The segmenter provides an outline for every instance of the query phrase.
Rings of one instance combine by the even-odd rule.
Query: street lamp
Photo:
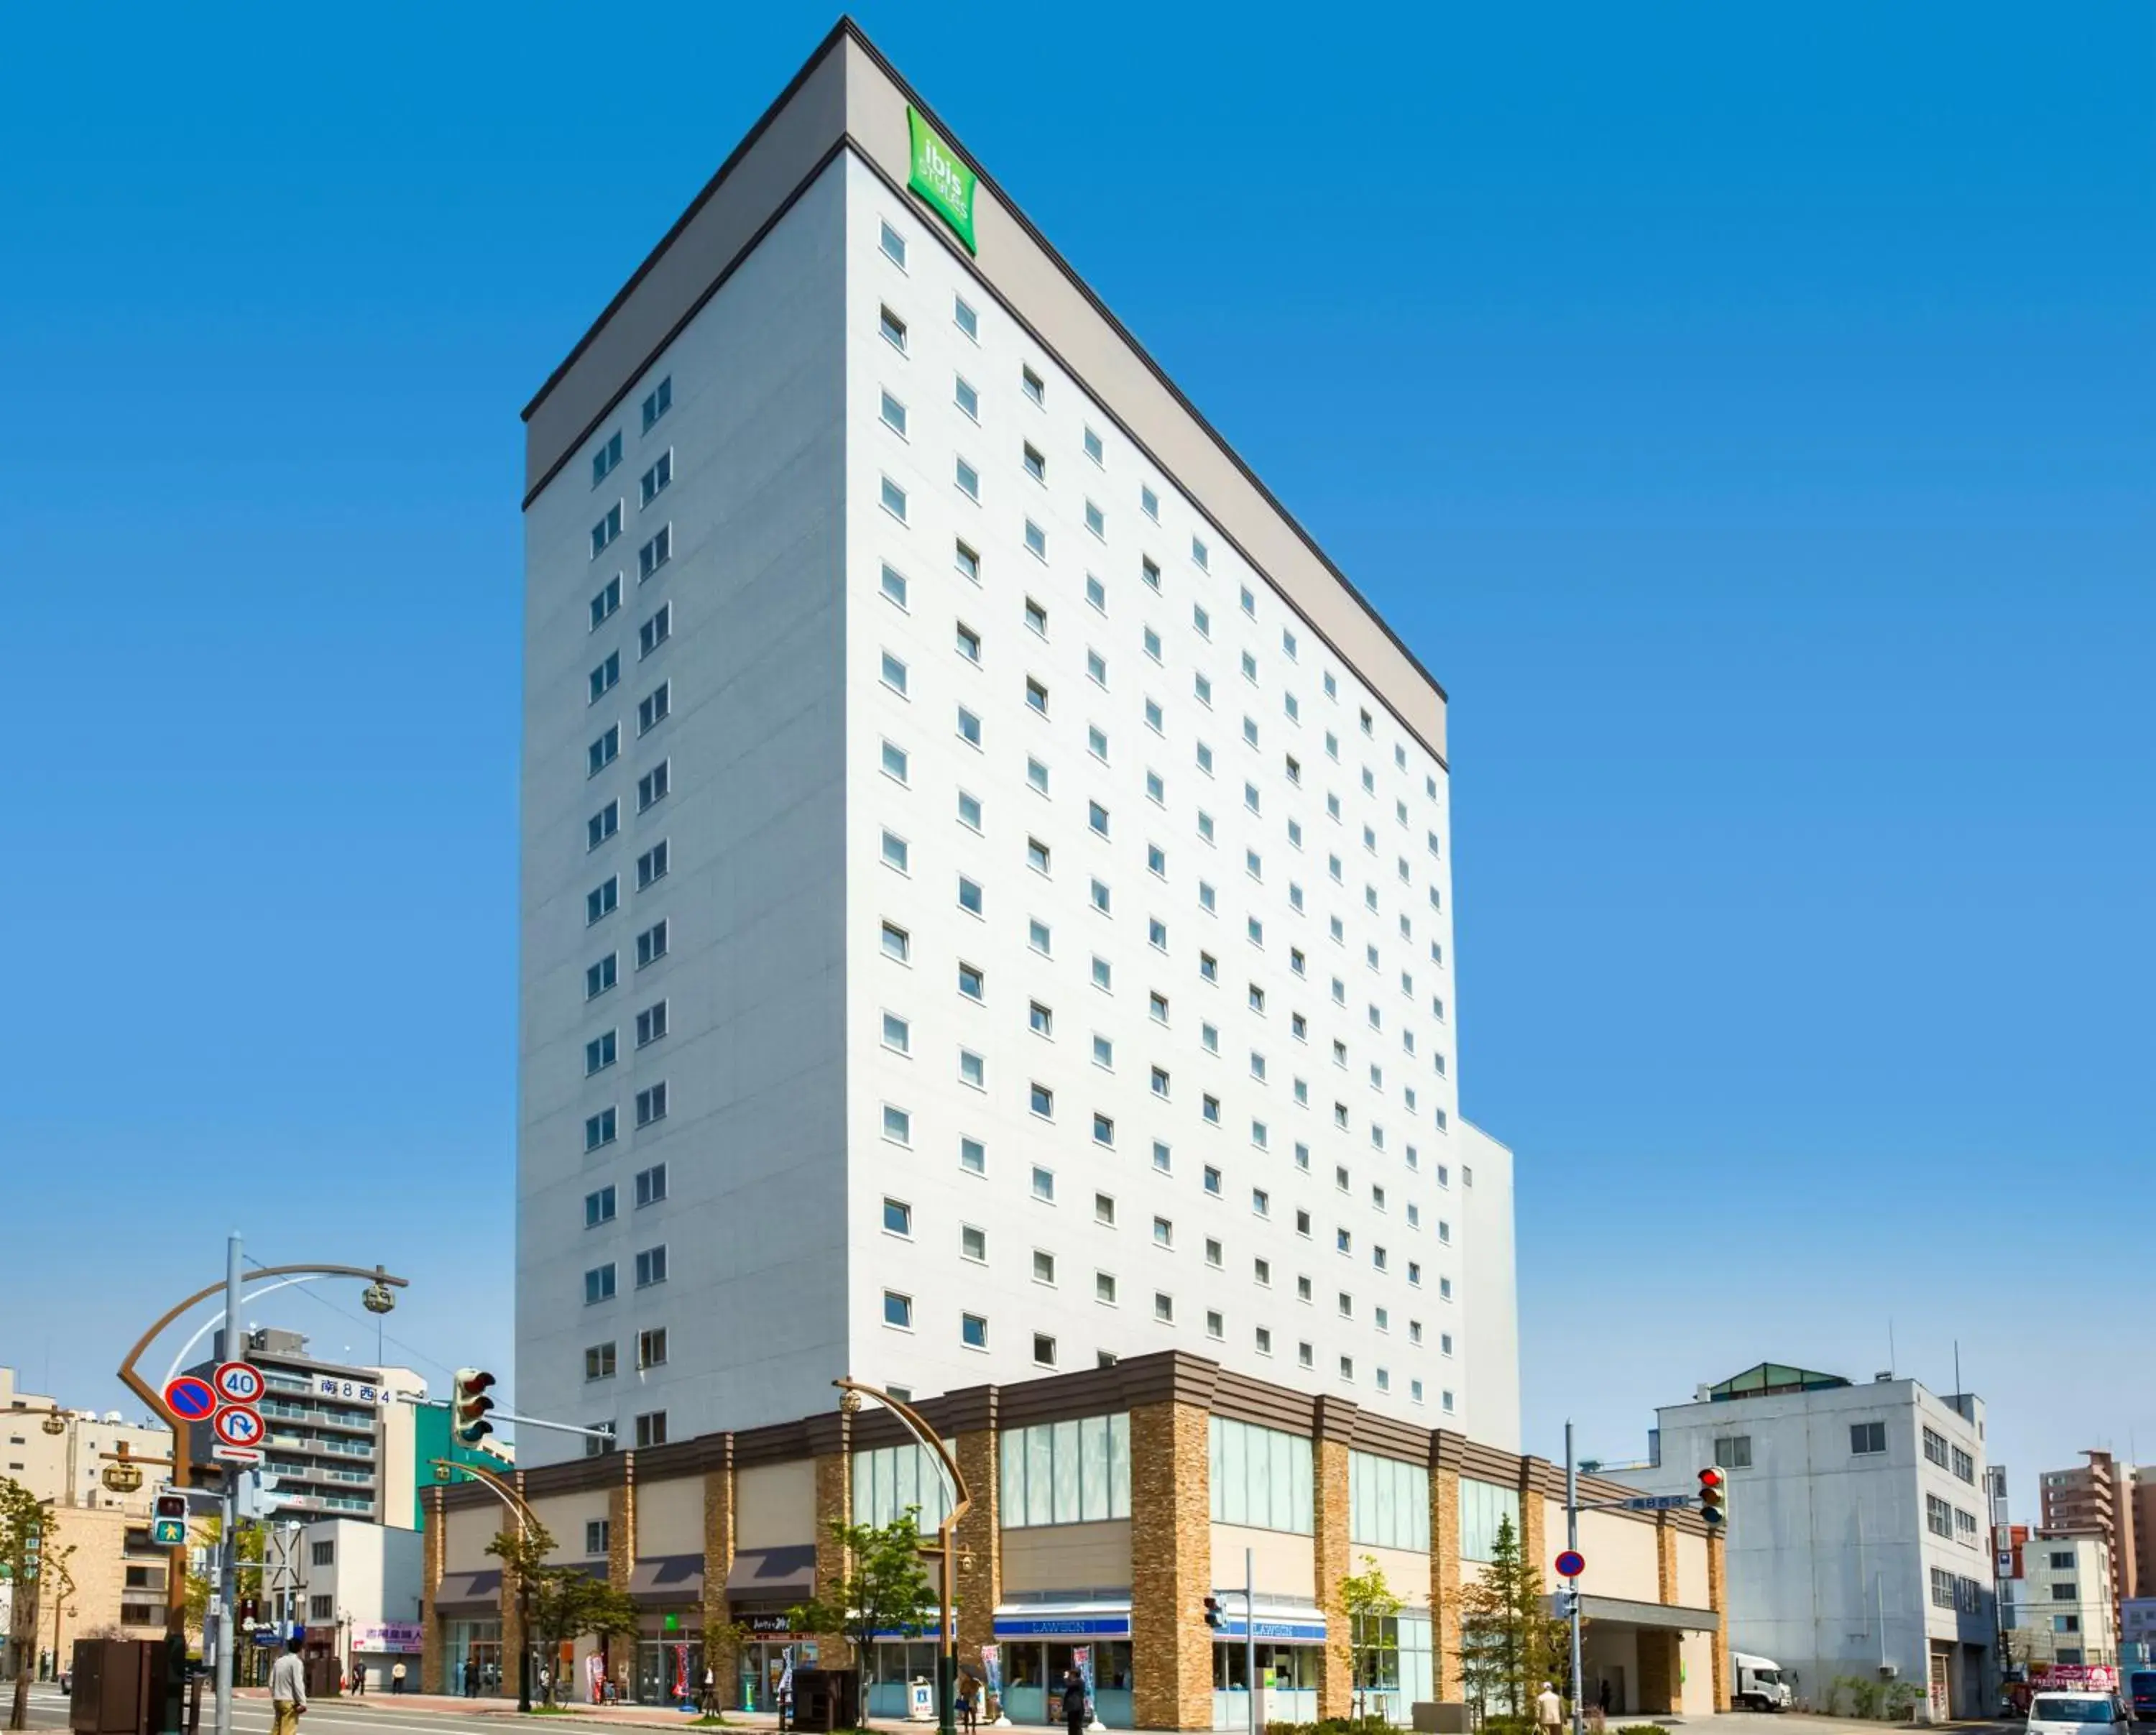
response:
[[[952,1614],[954,1573],[960,1558],[953,1547],[955,1526],[970,1510],[970,1492],[955,1458],[940,1435],[911,1406],[886,1392],[845,1377],[832,1381],[841,1392],[840,1409],[849,1416],[858,1412],[864,1397],[874,1398],[892,1412],[917,1441],[936,1458],[945,1487],[947,1510],[939,1526],[939,1543],[933,1549],[925,1547],[920,1552],[937,1553],[940,1563],[940,1583],[937,1671],[939,1735],[955,1735],[955,1699],[957,1666],[957,1641]]]
[[[430,1460],[439,1476],[449,1469],[462,1470],[489,1487],[510,1509],[517,1522],[520,1537],[526,1536],[537,1518],[521,1493],[503,1477],[478,1464],[439,1458]],[[516,1574],[520,1634],[518,1666],[519,1712],[528,1715],[531,1711],[531,1647],[529,1575],[520,1568]]]

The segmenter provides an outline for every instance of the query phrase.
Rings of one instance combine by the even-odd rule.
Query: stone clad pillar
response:
[[[608,1578],[612,1588],[627,1593],[630,1589],[637,1553],[634,1451],[621,1453],[622,1481],[608,1491]]]
[[[422,1604],[420,1625],[422,1635],[419,1691],[436,1695],[446,1691],[445,1636],[441,1631],[434,1604],[445,1570],[447,1528],[444,1486],[438,1483],[425,1490],[423,1503]]]
[[[954,1577],[957,1651],[961,1667],[982,1676],[981,1646],[993,1642],[993,1610],[1001,1599],[998,1430],[996,1424],[995,1391],[991,1388],[984,1394],[986,1424],[957,1433],[949,1442],[972,1502],[967,1514],[954,1527],[953,1541],[957,1558]]]
[[[1719,1527],[1707,1532],[1708,1603],[1719,1617],[1712,1638],[1712,1681],[1715,1710],[1722,1712],[1731,1709],[1731,1675],[1726,1573],[1725,1544]]]
[[[1460,1669],[1461,1561],[1460,1557],[1459,1449],[1461,1437],[1440,1430],[1431,1435],[1430,1477],[1430,1527],[1434,1697],[1439,1702],[1460,1703],[1465,1699]]]
[[[1553,1466],[1537,1457],[1522,1457],[1518,1480],[1521,1513],[1520,1534],[1522,1563],[1533,1571],[1547,1591],[1552,1569],[1552,1549],[1547,1532],[1547,1510],[1542,1490],[1548,1477],[1556,1474]]]
[[[1198,1402],[1183,1390],[1130,1409],[1133,1721],[1141,1728],[1203,1730],[1212,1725],[1212,1644],[1202,1611],[1211,1579],[1209,1383]]]
[[[734,1634],[726,1587],[735,1552],[736,1512],[732,1433],[718,1435],[703,1477],[703,1563],[702,1618],[706,1661],[714,1673],[722,1704],[732,1707],[737,1692],[738,1645]]]
[[[1658,1601],[1666,1605],[1675,1605],[1678,1601],[1677,1586],[1678,1576],[1676,1530],[1668,1511],[1656,1513],[1655,1519],[1658,1578]]]
[[[1342,1598],[1341,1582],[1350,1572],[1350,1446],[1357,1406],[1336,1398],[1322,1395],[1317,1399],[1312,1445],[1315,1584],[1317,1605],[1325,1615],[1327,1635],[1318,1661],[1317,1710],[1320,1719],[1348,1717],[1353,1712],[1353,1651],[1349,1619]]]
[[[846,1550],[834,1532],[834,1527],[853,1522],[850,1506],[852,1415],[843,1410],[811,1419],[808,1428],[812,1453],[815,1507],[815,1595],[826,1604],[840,1601],[849,1565]],[[851,1666],[852,1645],[843,1633],[817,1634],[828,1667]]]
[[[500,1590],[502,1641],[501,1650],[501,1686],[505,1693],[516,1694],[521,1659],[526,1644],[517,1597],[518,1575],[511,1562],[503,1560]],[[513,1486],[520,1496],[524,1493],[525,1475],[521,1469],[513,1474]],[[505,1514],[504,1527],[513,1531],[517,1521],[513,1514]],[[538,1691],[536,1669],[532,1683],[535,1694]]]

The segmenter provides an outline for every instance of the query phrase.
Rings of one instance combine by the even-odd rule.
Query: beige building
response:
[[[147,1522],[139,1514],[111,1508],[59,1506],[42,1548],[45,1566],[36,1587],[35,1649],[40,1674],[50,1673],[50,1657],[69,1658],[76,1639],[100,1636],[153,1640],[164,1635],[169,1551],[151,1546]]]
[[[957,1527],[960,1665],[996,1682],[1014,1722],[1053,1721],[1058,1680],[1080,1645],[1089,1648],[1101,1718],[1111,1727],[1238,1728],[1247,1714],[1240,1598],[1225,1596],[1226,1627],[1209,1633],[1203,1604],[1255,1566],[1257,1653],[1270,1721],[1347,1715],[1358,1666],[1387,1716],[1404,1722],[1414,1702],[1459,1702],[1461,1591],[1479,1576],[1506,1520],[1546,1576],[1564,1534],[1562,1472],[1549,1463],[1251,1378],[1178,1351],[1066,1374],[951,1393],[919,1406],[955,1450],[972,1501]],[[934,1470],[891,1414],[875,1407],[521,1471],[516,1480],[558,1545],[555,1556],[627,1589],[644,1612],[636,1645],[583,1644],[553,1662],[586,1697],[596,1668],[643,1702],[667,1702],[710,1661],[728,1706],[764,1710],[785,1655],[846,1666],[843,1640],[793,1631],[787,1612],[843,1570],[828,1527],[834,1519],[882,1524],[911,1505],[932,1527],[946,1509]],[[1584,1514],[1587,1691],[1609,1684],[1613,1712],[1702,1714],[1728,1702],[1720,1552],[1692,1512]],[[424,1683],[429,1691],[514,1691],[519,1637],[513,1589],[485,1547],[505,1522],[497,1496],[470,1482],[431,1493],[424,1561]],[[1404,1605],[1374,1650],[1352,1647],[1340,1581],[1376,1561]],[[898,1713],[907,1680],[934,1672],[931,1640],[874,1646],[869,1714]],[[1632,1491],[1590,1477],[1584,1500],[1618,1499]]]
[[[106,1454],[125,1449],[134,1456],[151,1460],[171,1456],[172,1430],[160,1421],[126,1422],[119,1412],[66,1409],[53,1398],[22,1390],[15,1369],[0,1365],[0,1473],[28,1488],[36,1497],[68,1507],[90,1507],[110,1511],[146,1512],[154,1485],[164,1473],[159,1466],[146,1470],[141,1487],[124,1495],[108,1489],[102,1481]],[[48,1428],[49,1419],[56,1415],[62,1424],[57,1430]]]

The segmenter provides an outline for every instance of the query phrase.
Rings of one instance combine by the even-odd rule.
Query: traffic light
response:
[[[154,1545],[169,1547],[183,1546],[187,1542],[187,1500],[182,1493],[167,1492],[155,1496],[153,1501],[151,1541]]]
[[[492,1373],[466,1367],[455,1373],[451,1421],[452,1430],[456,1439],[468,1445],[475,1445],[495,1430],[485,1415],[495,1408],[493,1401],[484,1394],[495,1383]]]
[[[1725,1473],[1719,1468],[1710,1466],[1698,1471],[1699,1492],[1697,1497],[1701,1515],[1712,1533],[1718,1530],[1727,1521],[1727,1488]]]
[[[1209,1629],[1217,1631],[1222,1629],[1224,1624],[1223,1611],[1219,1598],[1209,1594],[1204,1600],[1204,1621]]]
[[[1579,1598],[1580,1594],[1576,1589],[1563,1588],[1558,1590],[1557,1600],[1557,1613],[1560,1619],[1569,1620],[1578,1613]]]

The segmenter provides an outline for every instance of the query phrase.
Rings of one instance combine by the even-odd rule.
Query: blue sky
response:
[[[2143,5],[1599,8],[1204,11],[1103,3],[1079,12],[866,5],[865,26],[1435,670],[1451,692],[1461,1081],[1466,1111],[1517,1148],[1528,1444],[1553,1452],[1567,1412],[1605,1457],[1636,1451],[1655,1404],[1767,1357],[1866,1376],[1888,1362],[1947,1389],[1955,1342],[2017,1479],[2088,1444],[2156,1450],[2156,1388],[2131,1362],[2156,1184],[2148,1090],[2156,352],[2156,15]],[[0,475],[13,848],[0,855],[15,990],[0,1005],[10,1246],[0,1270],[0,1357],[91,1402],[146,1312],[218,1272],[221,1233],[239,1222],[264,1259],[387,1260],[418,1281],[393,1329],[422,1364],[509,1362],[521,404],[828,28],[829,13],[760,8],[410,8],[22,16],[1,110]],[[331,1352],[372,1342],[347,1296],[285,1312]]]

